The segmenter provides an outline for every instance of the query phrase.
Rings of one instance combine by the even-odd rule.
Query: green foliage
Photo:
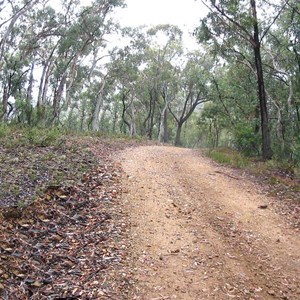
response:
[[[58,127],[44,129],[33,127],[34,128],[29,128],[25,133],[25,135],[27,142],[31,145],[42,147],[48,147],[46,146],[56,145],[59,141],[60,143],[60,138],[62,137],[62,133],[61,129],[57,128]]]
[[[235,128],[234,135],[234,143],[238,150],[242,152],[244,155],[249,156],[255,156],[259,155],[260,151],[260,136],[258,132],[256,133],[252,125],[246,124],[240,124]]]
[[[208,156],[214,160],[215,162],[227,165],[238,168],[243,168],[247,167],[250,163],[248,159],[235,150],[228,148],[219,148],[211,150],[208,152]]]
[[[3,25],[0,30],[3,38],[0,54],[2,83],[0,91],[5,106],[5,99],[9,103],[1,110],[10,116],[0,116],[2,120],[24,128],[17,133],[10,126],[0,125],[0,138],[12,147],[19,139],[26,145],[47,146],[60,142],[60,132],[57,128],[51,129],[54,124],[73,132],[91,130],[94,119],[99,134],[107,136],[117,136],[121,133],[154,139],[163,137],[164,142],[175,140],[178,121],[182,126],[182,141],[184,146],[234,147],[247,156],[261,155],[260,108],[257,95],[257,80],[253,56],[253,44],[248,42],[252,39],[254,20],[250,7],[250,2],[245,0],[203,1],[211,8],[194,33],[201,44],[201,50],[187,53],[183,46],[181,29],[174,25],[159,25],[152,28],[127,28],[121,29],[124,40],[112,50],[106,49],[105,36],[120,29],[109,16],[114,9],[126,5],[122,0],[96,0],[85,6],[78,6],[80,1],[62,1],[62,6],[55,7],[51,2],[33,1],[14,23],[8,26],[22,0],[11,2],[2,13]],[[299,26],[298,1],[291,0],[288,5],[256,0],[260,33],[265,32],[261,53],[268,104],[271,138],[276,158],[296,166],[300,164],[300,144],[297,138],[300,128],[300,85]],[[198,97],[210,102],[192,107]],[[101,92],[101,85],[104,81],[106,86]],[[100,108],[98,114],[94,114],[96,107]],[[47,129],[39,129],[33,126],[39,126]]]
[[[300,168],[300,138],[298,138],[291,146],[291,154],[290,161],[293,167]]]
[[[0,138],[6,138],[10,136],[11,134],[11,127],[6,124],[7,123],[3,123],[1,124],[0,125]]]
[[[209,152],[209,157],[213,159],[215,162],[223,164],[228,164],[229,166],[232,162],[231,158],[226,154],[218,151],[217,150],[213,150]]]

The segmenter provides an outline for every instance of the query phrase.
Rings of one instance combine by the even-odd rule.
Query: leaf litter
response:
[[[120,166],[113,162],[110,156],[113,152],[133,144],[129,142],[107,142],[94,138],[71,139],[63,148],[56,149],[52,147],[42,148],[34,148],[22,147],[18,149],[9,149],[1,147],[1,163],[4,167],[1,172],[1,185],[11,181],[18,183],[21,191],[16,198],[8,187],[1,190],[0,239],[0,298],[5,299],[125,299],[131,283],[131,273],[128,263],[128,250],[130,243],[128,238],[129,226],[128,216],[124,213],[121,195],[122,189],[120,181],[121,173]],[[57,181],[51,173],[54,170],[64,170],[65,174]],[[40,172],[30,181],[27,173],[35,167]],[[18,158],[13,161],[16,172],[12,172],[12,164],[6,162],[14,157]],[[20,199],[26,204],[20,205]],[[26,203],[25,198],[31,200]]]

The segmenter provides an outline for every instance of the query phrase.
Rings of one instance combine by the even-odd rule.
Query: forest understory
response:
[[[295,189],[296,179],[286,178],[270,185],[270,179],[284,174],[268,174],[259,178],[242,170],[220,166],[204,156],[197,150],[161,146],[130,140],[115,140],[92,137],[64,137],[49,145],[32,145],[21,143],[22,137],[14,135],[7,144],[4,140],[0,147],[0,202],[1,208],[0,243],[0,299],[205,299],[297,299],[300,295],[298,285],[300,272],[299,243],[300,223],[299,219],[300,195]]]

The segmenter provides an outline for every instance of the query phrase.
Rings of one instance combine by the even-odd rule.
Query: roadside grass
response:
[[[51,128],[25,127],[21,128],[16,126],[2,124],[0,130],[0,206],[27,206],[43,195],[46,189],[50,186],[69,186],[75,184],[81,180],[84,174],[88,172],[98,164],[105,162],[98,159],[105,160],[113,151],[121,149],[127,146],[131,146],[146,143],[146,140],[141,138],[131,138],[124,135],[114,135],[104,134],[100,132],[72,132],[56,127]]]
[[[2,145],[8,148],[12,148],[20,146],[28,146],[41,147],[56,146],[60,143],[64,142],[64,138],[65,132],[57,127],[48,128],[30,127],[19,127],[10,125],[2,124],[0,127],[0,141]]]
[[[33,128],[19,128],[10,126],[2,125],[0,128],[0,206],[27,206],[43,195],[46,189],[50,186],[65,186],[72,185],[80,181],[84,173],[92,169],[99,161],[97,157],[92,153],[82,139],[78,138],[72,139],[67,136],[60,130],[56,128],[49,129]]]
[[[247,172],[269,186],[269,194],[275,196],[281,195],[291,197],[300,201],[300,169],[292,166],[287,162],[276,161],[276,160],[263,161],[256,158],[249,158],[245,157],[236,150],[228,148],[219,148],[206,151],[207,156],[217,163],[228,166],[233,168],[240,169]]]
[[[235,168],[245,168],[250,165],[250,161],[238,152],[232,149],[226,148],[220,148],[216,149],[212,149],[207,152],[208,156],[213,160],[218,163],[231,166]]]

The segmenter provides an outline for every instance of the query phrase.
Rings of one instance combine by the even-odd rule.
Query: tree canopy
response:
[[[235,147],[246,155],[270,158],[286,159],[294,163],[300,163],[300,107],[300,3],[295,0],[280,0],[273,2],[260,0],[224,1],[201,0],[210,12],[200,22],[194,33],[199,45],[198,50],[188,50],[183,45],[181,28],[172,24],[163,24],[152,27],[122,28],[113,18],[114,9],[125,7],[126,0],[95,0],[85,6],[78,0],[63,0],[59,8],[51,6],[51,1],[21,0],[13,1],[5,0],[0,3],[0,90],[1,96],[0,123],[34,127],[58,126],[73,131],[98,131],[110,134],[124,134],[132,136],[142,136],[162,142],[172,142],[176,145],[213,147],[222,146]]]

